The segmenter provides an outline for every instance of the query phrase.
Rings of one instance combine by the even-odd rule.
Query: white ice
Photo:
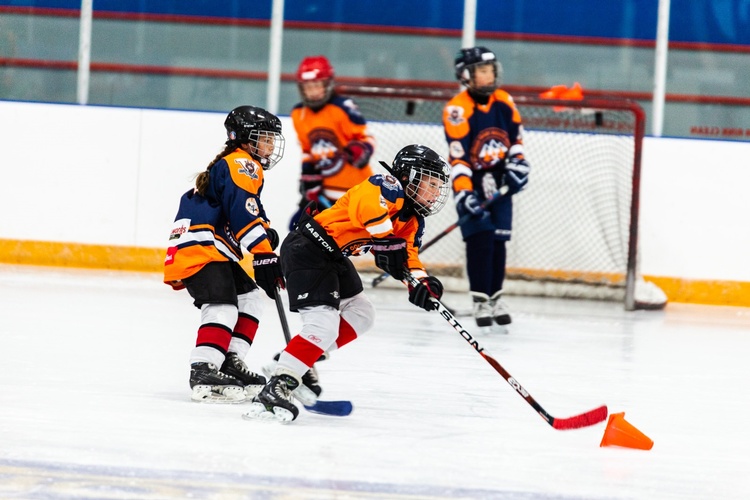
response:
[[[350,399],[356,408],[350,417],[325,417],[303,411],[292,425],[242,420],[243,405],[210,405],[189,401],[188,358],[200,316],[186,292],[173,292],[155,275],[0,265],[0,498],[60,499],[145,499],[178,498],[213,499],[445,499],[748,499],[750,309],[670,304],[664,312],[624,312],[621,304],[508,297],[514,320],[508,331],[479,331],[468,317],[458,319],[501,364],[556,418],[568,417],[605,404],[655,441],[651,451],[599,446],[606,424],[570,431],[553,430],[439,315],[422,311],[408,303],[404,289],[367,289],[378,311],[375,329],[318,365],[326,400]],[[256,371],[283,347],[283,335],[273,302],[269,302],[247,364]],[[447,295],[443,302],[465,307],[464,295]],[[300,325],[298,316],[288,313],[293,332]]]

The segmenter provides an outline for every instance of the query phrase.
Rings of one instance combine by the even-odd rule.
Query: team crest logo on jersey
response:
[[[255,198],[251,197],[247,199],[245,203],[245,207],[248,212],[254,216],[258,216],[260,212],[257,201]]]
[[[361,255],[366,253],[371,249],[372,243],[370,239],[355,239],[350,242],[341,248],[342,254],[345,256],[352,256]]]
[[[240,167],[237,171],[241,174],[246,175],[252,179],[255,180],[259,179],[257,172],[258,167],[254,162],[246,158],[236,158],[235,161]]]
[[[506,156],[510,143],[507,132],[501,129],[495,127],[482,130],[473,143],[471,153],[471,157],[474,163],[473,167],[477,170],[483,170],[490,169],[498,165]]]
[[[339,153],[340,149],[339,141],[335,134],[331,131],[326,129],[314,129],[309,133],[310,143],[311,145],[310,152],[313,157],[315,162],[327,161],[332,162]]]
[[[464,108],[460,106],[451,106],[446,107],[446,113],[448,122],[453,125],[459,125],[465,121],[464,114]]]

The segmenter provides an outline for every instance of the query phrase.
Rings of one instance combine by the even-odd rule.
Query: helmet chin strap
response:
[[[482,104],[487,104],[492,93],[494,92],[495,88],[490,89],[490,87],[486,87],[484,91],[473,87],[469,87],[468,91],[470,95],[477,103]]]

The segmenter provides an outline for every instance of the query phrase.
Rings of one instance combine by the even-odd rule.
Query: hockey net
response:
[[[528,187],[514,197],[513,236],[507,247],[508,251],[505,293],[512,294],[622,300],[626,309],[661,309],[666,303],[666,295],[654,285],[643,280],[638,273],[638,211],[641,149],[645,126],[645,115],[639,105],[629,100],[602,98],[567,101],[543,99],[534,95],[513,95],[524,122],[524,144],[531,171]],[[458,89],[423,89],[374,86],[340,86],[338,92],[353,98],[364,115],[377,142],[374,159],[390,163],[403,146],[414,143],[425,144],[447,158],[447,146],[442,125],[442,109]],[[448,288],[469,290],[465,274],[465,254],[460,232],[457,228],[419,256],[429,271],[442,279]],[[428,241],[456,221],[457,215],[451,200],[441,212],[427,219],[424,242]],[[369,259],[357,261],[358,270],[377,272]]]

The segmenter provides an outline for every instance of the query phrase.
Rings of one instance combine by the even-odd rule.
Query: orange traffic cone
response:
[[[584,99],[582,86],[579,82],[575,82],[573,86],[569,88],[565,84],[553,86],[548,90],[539,94],[539,97],[546,99],[576,100],[580,100]]]
[[[549,90],[539,94],[539,97],[547,99],[561,99],[561,95],[568,91],[567,85],[557,85],[550,88]]]
[[[653,446],[653,441],[624,419],[625,412],[610,414],[607,425],[601,442],[599,447],[610,446],[616,446],[646,450],[650,450]]]
[[[567,89],[563,92],[561,94],[558,98],[562,99],[573,100],[582,100],[584,96],[583,95],[583,90],[579,82],[575,82],[573,86]]]

